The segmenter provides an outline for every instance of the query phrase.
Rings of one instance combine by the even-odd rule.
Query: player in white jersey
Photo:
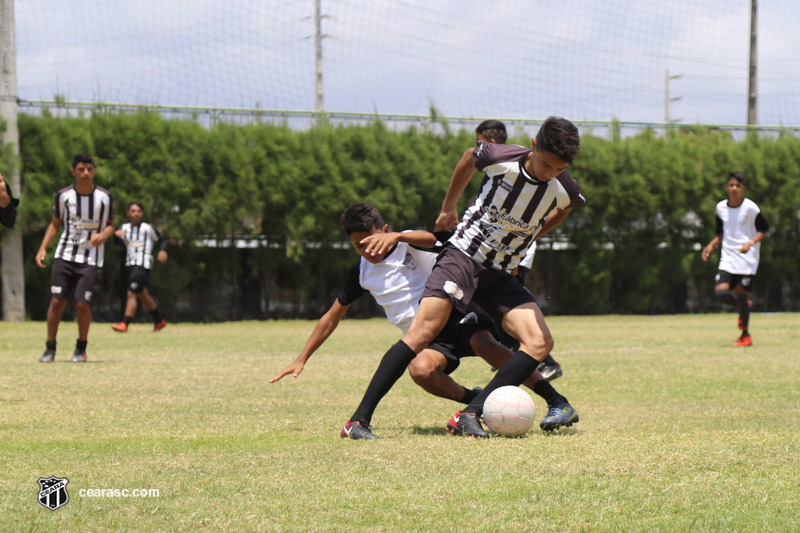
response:
[[[63,230],[57,244],[51,276],[51,299],[47,315],[47,335],[46,350],[40,358],[40,362],[52,362],[55,358],[57,333],[63,311],[70,293],[74,295],[79,333],[72,361],[82,362],[87,360],[86,349],[91,318],[90,302],[98,271],[103,266],[104,244],[113,234],[114,211],[111,195],[107,190],[94,184],[96,169],[91,155],[87,153],[74,155],[71,172],[75,179],[75,184],[58,191],[55,198],[54,213],[35,258],[36,264],[44,269],[47,250],[63,225]]]
[[[389,232],[377,209],[368,204],[358,203],[349,207],[343,215],[342,226],[352,245],[362,258],[348,273],[339,295],[331,307],[318,322],[300,355],[294,361],[271,379],[273,383],[290,374],[295,378],[302,372],[308,359],[331,335],[353,302],[368,291],[385,311],[388,320],[405,332],[412,322],[418,306],[419,299],[436,258],[437,236],[426,231]],[[494,325],[489,318],[474,312],[463,314],[454,312],[442,332],[408,365],[409,373],[414,381],[430,394],[468,404],[480,391],[467,389],[455,382],[449,375],[459,366],[460,357],[479,355],[491,364],[502,366],[511,356],[511,352],[496,341],[492,335]],[[551,405],[567,401],[537,372],[524,383]],[[356,439],[376,439],[368,423],[347,421],[341,432],[340,436]],[[375,391],[371,382],[367,395],[376,392],[382,397],[388,390]]]
[[[379,390],[384,390],[400,377],[406,365],[435,338],[445,325],[453,309],[465,313],[473,300],[489,313],[497,313],[503,317],[501,326],[518,340],[521,346],[465,409],[456,413],[447,424],[448,431],[479,438],[490,437],[478,421],[485,399],[496,388],[507,385],[518,385],[531,375],[555,344],[534,297],[512,274],[530,245],[540,232],[548,231],[564,218],[571,208],[586,205],[577,183],[565,170],[580,149],[579,133],[575,125],[563,118],[548,117],[531,143],[531,148],[479,142],[474,152],[476,168],[486,173],[480,192],[467,209],[454,235],[439,255],[425,288],[417,313],[407,334],[386,352],[379,368],[392,369],[383,372],[384,382],[377,384]],[[567,403],[550,408],[547,418],[557,419],[564,427],[578,421],[577,412]],[[369,422],[380,397],[367,398],[366,394],[350,421]]]
[[[167,261],[166,241],[156,227],[143,221],[143,203],[136,201],[131,201],[128,207],[127,215],[130,221],[123,224],[114,234],[126,244],[125,274],[127,290],[125,311],[123,319],[120,323],[112,325],[113,330],[123,333],[128,331],[129,325],[136,313],[138,306],[137,300],[141,301],[144,306],[150,313],[153,319],[154,327],[153,331],[158,332],[167,325],[167,321],[161,314],[155,301],[148,291],[149,277],[154,265],[153,252],[158,245],[157,261],[163,264]]]
[[[742,333],[733,346],[738,347],[752,346],[752,338],[748,331],[751,303],[749,296],[758,267],[760,258],[760,243],[769,231],[769,226],[756,203],[745,197],[747,186],[746,177],[740,172],[732,172],[727,175],[726,190],[729,199],[721,201],[716,205],[716,235],[701,252],[702,259],[706,262],[717,245],[722,244],[720,260],[715,280],[715,294],[721,302],[736,305],[739,313],[738,326]]]

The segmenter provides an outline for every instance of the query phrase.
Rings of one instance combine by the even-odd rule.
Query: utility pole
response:
[[[325,111],[324,96],[322,45],[322,39],[326,36],[322,34],[321,25],[321,20],[323,17],[321,14],[321,0],[314,0],[314,22],[315,30],[314,34],[315,50],[315,109],[319,114]]]
[[[683,75],[674,75],[670,76],[668,68],[665,72],[665,83],[664,116],[664,120],[667,125],[680,120],[680,119],[671,120],[670,115],[670,103],[680,100],[682,98],[680,96],[676,97],[670,97],[670,81],[676,79],[681,78]]]
[[[755,125],[758,123],[757,116],[757,0],[751,0],[750,40],[749,71],[748,104],[748,112],[747,125]]]
[[[17,95],[14,0],[0,0],[0,115],[7,125],[0,142],[11,149],[10,174],[7,178],[16,197],[21,197],[20,176],[18,163],[19,157],[19,138],[17,118]],[[20,227],[16,225],[12,230],[3,230],[0,234],[2,241],[2,298],[3,320],[16,322],[25,320],[24,275],[22,253],[22,235]]]

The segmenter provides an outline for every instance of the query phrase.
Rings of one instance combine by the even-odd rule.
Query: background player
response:
[[[748,331],[751,302],[748,297],[758,268],[760,257],[760,243],[768,232],[769,226],[756,203],[744,196],[747,189],[747,178],[740,172],[730,172],[727,177],[726,188],[728,199],[719,202],[716,206],[716,235],[701,252],[702,259],[706,262],[717,245],[722,244],[720,260],[716,276],[715,294],[721,302],[736,305],[739,313],[738,326],[742,333],[733,346],[744,347],[752,345],[752,339]]]
[[[112,236],[114,213],[111,195],[107,190],[94,184],[96,169],[91,154],[81,153],[73,157],[71,173],[76,183],[56,192],[53,217],[47,228],[39,249],[35,257],[36,264],[44,269],[47,249],[55,238],[60,228],[65,225],[57,244],[51,276],[51,299],[47,315],[47,334],[46,349],[39,362],[52,362],[56,354],[56,338],[63,311],[70,293],[74,293],[79,334],[72,362],[85,362],[87,358],[86,350],[91,319],[90,303],[99,268],[103,266],[104,252],[104,243]]]
[[[146,309],[150,312],[154,323],[154,332],[158,332],[166,326],[167,322],[160,313],[155,302],[148,291],[149,277],[154,265],[153,256],[153,251],[158,244],[157,261],[163,264],[167,261],[166,242],[161,233],[152,225],[143,221],[143,203],[136,201],[131,201],[128,206],[127,215],[130,221],[123,224],[114,234],[126,244],[125,272],[127,292],[125,312],[122,322],[112,325],[113,330],[124,333],[128,331],[128,327],[138,308],[137,299],[141,301]]]
[[[13,197],[10,186],[0,173],[0,224],[12,229],[15,224],[17,213],[17,207],[19,203],[19,200]]]

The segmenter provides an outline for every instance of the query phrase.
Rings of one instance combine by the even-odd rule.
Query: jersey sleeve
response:
[[[517,145],[508,145],[478,141],[473,154],[476,169],[483,171],[484,169],[492,164],[517,160],[530,151],[530,148]]]
[[[348,272],[337,299],[342,306],[349,306],[367,291],[360,285],[360,263],[356,263]]]
[[[61,190],[55,194],[53,210],[53,217],[59,219],[63,219],[62,207],[60,200],[61,194]]]
[[[716,215],[715,228],[716,235],[720,235],[723,234],[724,223],[723,222],[722,218],[718,215]]]
[[[572,178],[568,172],[564,171],[556,177],[567,192],[569,196],[569,204],[563,208],[567,209],[577,207],[584,207],[586,204],[586,198],[581,194],[578,182],[573,178]]]
[[[167,242],[162,233],[159,229],[151,225],[153,232],[154,239],[159,246],[159,251],[166,251],[167,246]]]
[[[769,232],[769,225],[765,217],[759,212],[755,219],[755,226],[757,231],[766,234]]]

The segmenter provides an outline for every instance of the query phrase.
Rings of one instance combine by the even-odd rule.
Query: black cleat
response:
[[[76,347],[76,348],[72,357],[71,361],[74,362],[85,362],[87,359],[86,349],[81,349]]]
[[[357,421],[353,422],[349,420],[345,424],[340,432],[340,437],[344,438],[348,438],[356,440],[360,439],[371,440],[381,438],[373,433],[369,425],[363,425]]]
[[[566,427],[571,426],[575,423],[579,422],[579,415],[571,405],[567,403],[551,406],[545,416],[540,423],[540,428],[544,431],[552,431],[561,427]]]
[[[554,380],[563,375],[563,371],[559,363],[552,358],[549,354],[538,366],[537,369],[546,380],[550,381]]]
[[[483,428],[476,414],[472,413],[463,413],[459,411],[452,416],[447,425],[447,430],[454,435],[463,435],[476,438],[489,438],[490,436]]]
[[[56,354],[55,350],[50,349],[48,348],[39,359],[39,362],[46,363],[53,362]]]

